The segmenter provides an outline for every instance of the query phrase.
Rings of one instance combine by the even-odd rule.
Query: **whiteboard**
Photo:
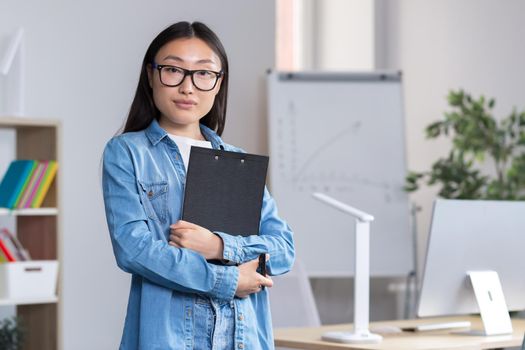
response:
[[[376,219],[371,223],[370,244],[370,271],[372,276],[398,276],[407,274],[413,267],[413,245],[409,225],[409,199],[403,188],[406,171],[402,85],[400,73],[288,73],[275,71],[268,74],[269,147],[270,153],[269,182],[281,216],[289,223],[294,233],[296,256],[303,264],[310,277],[352,276],[354,269],[354,255],[355,223],[354,219],[314,199],[311,194],[318,191],[373,215]]]

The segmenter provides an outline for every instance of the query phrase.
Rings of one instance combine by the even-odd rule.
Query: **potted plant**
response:
[[[429,125],[426,129],[427,138],[433,139],[442,136],[452,138],[452,147],[448,155],[434,162],[430,171],[422,172],[410,172],[406,178],[405,190],[411,192],[417,190],[422,182],[428,185],[436,185],[440,186],[438,195],[443,198],[458,199],[480,199],[521,200],[525,199],[525,112],[517,112],[515,108],[507,117],[499,121],[495,119],[492,113],[495,103],[494,99],[486,99],[482,96],[476,99],[462,90],[450,91],[447,101],[453,110],[444,114],[444,120],[437,121]],[[493,164],[493,171],[483,171],[487,161]]]
[[[5,350],[20,350],[22,347],[24,335],[20,320],[15,317],[7,318],[3,320],[0,320],[0,349]]]

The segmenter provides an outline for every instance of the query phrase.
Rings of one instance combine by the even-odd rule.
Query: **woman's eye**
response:
[[[164,68],[167,73],[174,74],[182,73],[182,70],[176,67],[166,67]]]
[[[198,71],[196,72],[197,76],[201,77],[202,78],[209,78],[213,77],[213,73],[211,71],[203,70],[202,71]]]

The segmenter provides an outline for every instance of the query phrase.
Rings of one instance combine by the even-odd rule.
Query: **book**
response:
[[[0,239],[0,249],[3,253],[8,262],[15,262],[16,260],[16,259],[13,252],[9,249],[5,241],[1,238]]]
[[[7,242],[8,249],[13,252],[17,260],[23,261],[27,261],[31,260],[30,254],[23,246],[15,235],[10,232],[7,228],[2,228],[0,231],[0,238]]]
[[[239,235],[246,236],[259,234],[259,230],[263,197],[269,158],[265,156],[204,148],[192,146],[189,159],[184,198],[182,219],[204,227],[212,231],[218,231],[233,235]],[[260,270],[264,271],[265,258],[263,253],[260,259]]]
[[[13,206],[13,208],[18,208],[18,206],[24,194],[30,183],[38,163],[37,161],[32,160],[32,164],[31,169],[27,176],[17,197]]]
[[[49,163],[49,161],[43,161],[45,162],[40,162],[39,166],[38,175],[34,186],[31,190],[31,192],[27,200],[24,204],[24,208],[31,208],[32,206],[33,201],[35,197],[39,187],[40,187]]]
[[[18,208],[25,208],[29,198],[32,192],[35,187],[40,173],[41,173],[42,169],[43,166],[41,162],[36,162],[36,165],[30,177],[27,185],[24,191],[20,197],[16,206]]]
[[[0,207],[10,208],[14,208],[14,205],[17,199],[33,168],[34,164],[34,160],[16,160],[11,162],[0,184]]]
[[[58,168],[58,163],[55,161],[49,161],[49,163],[43,178],[41,184],[38,189],[34,199],[31,205],[32,208],[39,208],[42,204],[49,189],[54,179],[55,179]]]

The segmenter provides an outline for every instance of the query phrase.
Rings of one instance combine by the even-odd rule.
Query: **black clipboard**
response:
[[[234,235],[246,236],[259,234],[259,230],[263,197],[269,160],[267,156],[218,150],[192,146],[190,154],[186,179],[182,219],[204,227],[212,231],[218,231]],[[259,273],[266,275],[265,255],[261,254],[259,258]]]

